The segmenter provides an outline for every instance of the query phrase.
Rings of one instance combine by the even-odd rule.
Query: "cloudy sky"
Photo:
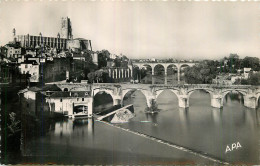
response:
[[[93,50],[99,50],[106,49],[113,53],[118,54],[122,53],[130,58],[165,58],[188,59],[219,59],[232,53],[238,53],[240,57],[251,56],[260,57],[260,2],[160,2],[156,1],[152,2],[110,2],[74,1],[66,2],[62,1],[26,2],[0,2],[0,45],[3,45],[12,39],[12,29],[16,28],[17,34],[26,34],[37,35],[41,32],[45,36],[56,36],[60,29],[60,19],[67,16],[71,18],[74,38],[80,37],[92,40]]]

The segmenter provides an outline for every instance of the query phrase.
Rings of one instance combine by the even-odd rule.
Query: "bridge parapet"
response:
[[[260,86],[246,85],[231,85],[213,84],[139,84],[121,83],[95,83],[91,85],[104,86],[125,86],[132,87],[141,86],[164,87],[185,87],[202,88],[244,88],[259,89],[260,87]]]

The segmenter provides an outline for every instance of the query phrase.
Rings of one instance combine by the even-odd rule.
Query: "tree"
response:
[[[158,105],[156,103],[155,99],[152,99],[150,102],[151,106],[146,108],[146,112],[153,113],[160,111],[158,109]]]
[[[235,73],[237,72],[237,68],[238,70],[241,66],[239,58],[240,57],[236,54],[230,54],[229,58],[228,59],[228,63],[229,73]]]
[[[246,68],[251,68],[255,71],[259,71],[260,69],[259,58],[255,57],[245,57],[242,61],[242,66]]]
[[[8,136],[12,136],[18,132],[21,131],[21,127],[20,120],[17,120],[16,115],[14,112],[12,112],[9,114],[10,122],[9,124],[8,122],[8,126],[9,132]]]
[[[187,83],[192,84],[205,84],[212,83],[212,79],[213,79],[216,77],[218,69],[217,70],[218,63],[214,61],[203,61],[194,66],[185,68],[184,71],[184,78]]]
[[[101,82],[105,83],[109,81],[109,74],[105,71],[101,69],[102,70],[96,70],[98,71],[88,73],[88,78],[89,82],[94,83],[95,81],[99,83]]]
[[[248,81],[249,84],[252,85],[260,85],[260,73],[253,73],[255,74],[250,74]]]
[[[90,72],[90,74],[89,72],[87,76],[90,83],[94,83],[95,77],[95,72]]]
[[[121,67],[121,59],[117,57],[114,59],[115,67]]]
[[[117,57],[114,59],[115,67],[127,67],[128,63],[128,58],[125,56],[120,57],[122,58]]]
[[[107,61],[109,60],[109,56],[110,54],[108,50],[102,50],[98,55],[98,67],[99,69],[103,67],[106,67],[107,65]]]
[[[135,67],[134,69],[133,67],[133,79],[135,80],[139,79],[140,75],[139,77],[139,68]]]
[[[242,84],[240,85],[260,85],[260,73],[253,73],[251,74],[250,74],[248,79],[238,79],[233,83],[237,85],[238,85]]]

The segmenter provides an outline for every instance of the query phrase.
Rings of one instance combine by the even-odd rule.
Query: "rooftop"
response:
[[[37,86],[31,87],[27,90],[36,92],[43,91],[61,91],[61,90],[57,85],[53,84],[49,85]]]
[[[70,92],[56,92],[54,93],[49,97],[54,98],[63,98],[76,97],[80,97],[84,98],[82,97],[87,97],[89,96],[89,92],[77,91],[74,91]]]

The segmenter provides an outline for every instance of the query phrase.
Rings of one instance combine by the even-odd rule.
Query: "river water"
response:
[[[210,156],[214,158],[234,164],[242,163],[247,164],[260,164],[259,131],[259,120],[260,109],[250,109],[243,106],[243,97],[239,94],[228,94],[225,99],[223,110],[212,108],[210,105],[210,95],[204,91],[198,90],[191,95],[190,102],[190,106],[187,110],[179,108],[177,98],[171,91],[166,90],[159,95],[157,102],[160,112],[157,114],[148,114],[144,112],[146,105],[145,97],[140,91],[136,91],[123,101],[123,105],[133,104],[136,116],[128,123],[120,124],[115,124],[120,127],[155,137],[160,140],[166,141],[192,150],[198,153]],[[98,121],[87,119],[83,120],[64,120],[52,122],[47,125],[40,125],[33,130],[40,131],[47,131],[40,135],[34,134],[22,135],[21,149],[22,163],[43,163],[72,164],[191,164],[198,163],[211,164],[215,162],[201,157],[157,142],[122,130]],[[238,143],[242,146],[226,153],[227,146],[232,147],[232,143]],[[97,106],[97,109],[112,106],[112,100],[110,103]],[[107,98],[107,94],[98,96]]]
[[[126,104],[134,103],[135,108],[136,118],[129,123],[119,125],[125,128],[140,132],[175,143],[176,144],[209,154],[228,162],[235,163],[259,163],[259,137],[259,110],[249,109],[243,106],[242,96],[239,94],[228,94],[225,99],[223,110],[212,108],[210,105],[210,95],[203,91],[195,91],[191,96],[189,109],[183,109],[178,107],[177,97],[172,92],[168,91],[162,92],[157,100],[158,108],[161,109],[160,113],[152,115],[152,114],[143,114],[145,99],[141,92],[137,91],[135,96],[125,101]],[[231,144],[239,142],[242,148],[225,153],[227,146],[231,147]],[[142,121],[146,121],[146,123],[142,123]]]

